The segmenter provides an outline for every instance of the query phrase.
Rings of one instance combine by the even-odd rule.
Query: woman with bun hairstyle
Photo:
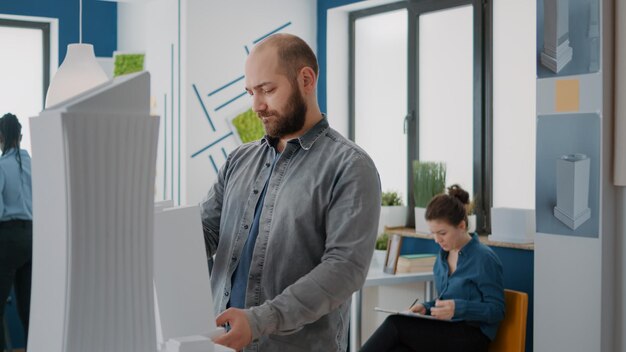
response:
[[[425,217],[435,241],[441,247],[433,269],[438,297],[432,301],[416,304],[409,308],[411,312],[428,315],[436,319],[423,319],[400,315],[390,315],[365,344],[360,351],[365,352],[408,351],[487,351],[490,341],[494,339],[500,322],[504,317],[504,295],[502,265],[498,257],[491,249],[480,242],[477,234],[467,232],[467,207],[469,203],[469,194],[458,185],[448,187],[447,194],[436,195],[429,203],[426,210]]]
[[[21,125],[15,115],[9,113],[0,118],[0,148],[2,152],[0,159],[0,318],[4,313],[5,303],[12,287],[15,289],[16,303],[21,322],[27,339],[29,322],[29,313],[31,286],[32,248],[32,201],[31,178],[31,160],[27,150],[20,149],[21,133]],[[2,318],[0,321],[0,351],[4,351],[5,345]]]

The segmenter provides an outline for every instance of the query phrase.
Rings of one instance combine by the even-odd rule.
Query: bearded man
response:
[[[318,65],[313,51],[301,38],[287,34],[275,34],[256,45],[248,56],[245,67],[245,84],[252,101],[252,107],[264,125],[266,135],[261,140],[244,144],[232,152],[219,172],[217,180],[202,203],[202,223],[208,256],[215,255],[211,283],[218,325],[226,325],[229,331],[213,341],[237,350],[254,351],[346,351],[351,294],[362,287],[367,274],[375,243],[381,196],[379,179],[374,163],[364,151],[331,128],[325,115],[321,113],[316,96]]]

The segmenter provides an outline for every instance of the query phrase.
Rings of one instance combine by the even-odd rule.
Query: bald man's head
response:
[[[288,77],[293,84],[297,79],[298,74],[301,69],[305,67],[310,67],[314,72],[317,77],[319,70],[317,60],[313,51],[305,41],[295,35],[280,33],[268,37],[254,47],[251,55],[266,50],[275,50],[279,61],[278,67],[281,72]]]

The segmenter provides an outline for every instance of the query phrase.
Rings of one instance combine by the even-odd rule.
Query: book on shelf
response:
[[[397,267],[397,273],[426,272],[432,271],[437,255],[428,253],[429,254],[413,254],[401,255],[398,260]]]

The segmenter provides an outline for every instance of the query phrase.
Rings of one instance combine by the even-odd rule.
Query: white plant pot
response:
[[[476,231],[476,215],[474,214],[470,215],[468,215],[468,223],[467,225],[469,234],[470,233],[472,233]]]
[[[406,225],[408,212],[406,206],[382,206],[380,216],[378,228],[378,234],[383,233],[385,227],[403,227]]]
[[[370,265],[372,267],[379,268],[383,268],[384,266],[387,251],[385,250],[374,250],[372,261]]]
[[[414,209],[415,215],[415,229],[416,233],[426,234],[430,234],[430,230],[427,223],[425,219],[425,216],[426,208],[415,207]]]

